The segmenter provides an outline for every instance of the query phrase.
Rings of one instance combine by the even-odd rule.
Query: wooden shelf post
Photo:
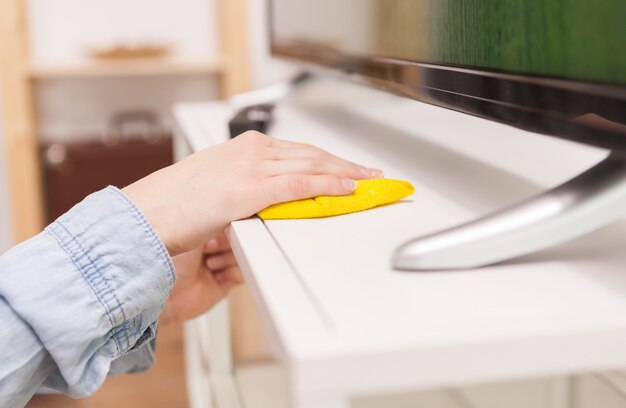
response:
[[[219,0],[216,5],[217,9],[217,15],[219,50],[220,54],[226,58],[226,69],[221,73],[220,90],[220,97],[224,98],[250,90],[250,73],[249,42],[249,21],[247,9],[247,0]]]
[[[6,150],[6,159],[3,163],[7,168],[14,243],[20,242],[40,232],[43,227],[43,207],[36,121],[33,97],[33,83],[25,74],[29,58],[26,19],[26,2],[22,0],[0,0],[0,90],[2,98],[2,112]]]

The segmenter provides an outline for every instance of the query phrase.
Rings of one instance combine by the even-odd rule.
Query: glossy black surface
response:
[[[421,10],[420,22],[435,23],[422,17],[436,15],[438,27],[415,28],[414,37],[429,30],[428,39],[417,39],[413,49],[406,45],[407,19],[396,12],[391,21],[402,21],[403,28],[391,34],[377,30],[374,34],[385,38],[372,38],[359,42],[357,37],[349,41],[341,38],[333,43],[328,41],[328,35],[316,38],[314,28],[316,24],[328,27],[339,24],[358,26],[359,12],[331,18],[321,23],[325,11],[310,12],[306,19],[309,30],[307,39],[273,25],[272,52],[276,55],[330,68],[379,88],[426,102],[531,130],[626,153],[626,87],[623,83],[626,71],[618,69],[625,61],[624,49],[614,46],[622,41],[609,35],[626,30],[626,18],[623,25],[616,25],[614,19],[605,23],[606,28],[595,30],[592,38],[580,37],[589,31],[589,27],[581,27],[578,37],[575,23],[582,24],[581,14],[587,7],[578,5],[558,23],[544,20],[566,5],[562,0],[558,0],[559,7],[538,1],[524,3],[514,0],[502,1],[494,10],[482,8],[480,12],[463,7],[457,9],[446,6],[443,14],[440,3],[435,7],[422,0],[413,3],[402,0],[363,0],[362,4],[351,0],[346,3],[375,5],[378,11],[385,10],[385,4],[403,4],[406,11]],[[589,58],[595,58],[578,67],[568,67],[567,62],[578,55],[570,41],[583,38],[578,47],[589,49]],[[611,14],[607,7],[613,7],[616,14],[625,12],[624,4],[612,0],[600,6],[602,15]],[[476,23],[497,16],[506,19],[517,28],[504,30],[507,21],[492,22],[489,27],[478,29]],[[419,57],[448,55],[448,63],[442,64],[440,60],[424,61]],[[286,0],[274,0],[284,21]],[[463,32],[468,33],[462,44],[451,45],[451,40]],[[527,12],[515,14],[503,9],[507,4]],[[543,38],[552,42],[538,50],[533,48]],[[389,23],[389,17],[374,15],[378,23]],[[530,32],[541,24],[549,26],[538,34]],[[311,0],[291,0],[301,4],[308,3],[309,11],[313,10]],[[293,3],[289,4],[293,14],[301,13]],[[520,16],[528,19],[529,28],[524,26]],[[472,0],[483,5],[490,4],[488,0]],[[392,53],[394,41],[403,42]],[[382,46],[377,55],[371,44]],[[591,16],[589,22],[598,26],[599,22]],[[322,0],[318,6],[334,4]],[[336,32],[349,33],[353,31],[343,29]],[[559,54],[559,43],[565,48]],[[406,59],[414,54],[415,60]],[[300,29],[294,25],[293,33]]]

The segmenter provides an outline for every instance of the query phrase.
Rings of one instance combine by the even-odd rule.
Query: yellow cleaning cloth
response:
[[[373,179],[371,180],[358,180],[356,189],[351,194],[342,196],[321,196],[313,198],[276,204],[259,212],[258,216],[264,220],[316,218],[340,215],[360,211],[395,202],[409,196],[415,191],[411,183],[407,181],[388,179]]]

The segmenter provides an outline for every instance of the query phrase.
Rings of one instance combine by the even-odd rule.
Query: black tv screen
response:
[[[626,151],[626,0],[585,1],[581,0],[269,0],[272,54],[332,69],[374,86],[433,104],[540,132],[619,151]]]

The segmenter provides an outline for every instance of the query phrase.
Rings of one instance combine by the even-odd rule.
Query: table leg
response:
[[[563,376],[565,377],[560,377],[550,380],[550,388],[548,406],[550,408],[568,408],[572,405],[571,390],[571,377],[567,376]]]

